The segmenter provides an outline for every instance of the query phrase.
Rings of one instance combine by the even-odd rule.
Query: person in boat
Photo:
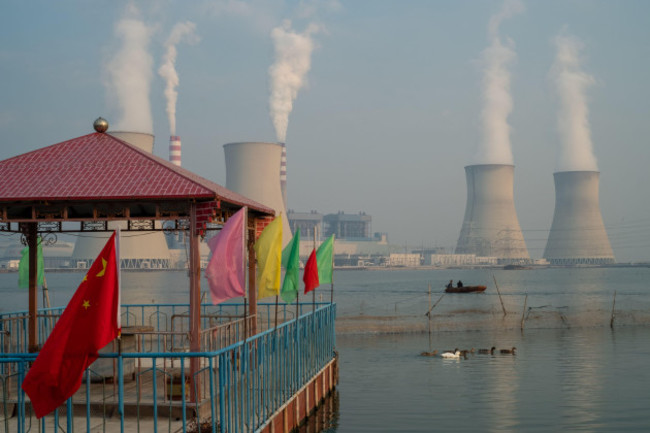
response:
[[[461,280],[458,280],[457,287],[461,288],[462,286],[463,288],[463,284]]]
[[[449,289],[453,288],[453,280],[450,280],[450,281],[447,286],[448,290]]]

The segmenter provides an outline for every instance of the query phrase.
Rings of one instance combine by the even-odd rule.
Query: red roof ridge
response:
[[[274,210],[168,161],[122,139],[107,133],[95,132],[38,149],[0,161],[0,174],[3,178],[3,187],[0,191],[0,202],[42,200],[54,201],[67,200],[87,201],[92,199],[109,200],[121,200],[127,198],[138,200],[163,199],[220,200],[240,206],[248,206],[266,213],[275,214]],[[112,141],[116,146],[105,145]]]

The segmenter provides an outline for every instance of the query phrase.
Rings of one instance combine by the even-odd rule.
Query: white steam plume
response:
[[[107,89],[109,98],[115,101],[119,109],[119,117],[116,122],[114,129],[118,130],[149,133],[153,133],[153,124],[149,96],[152,74],[153,61],[148,49],[152,31],[148,26],[134,16],[137,12],[136,8],[128,7],[124,18],[117,22],[114,29],[114,33],[121,41],[121,47],[109,61],[106,66],[108,75]]]
[[[513,104],[510,92],[510,72],[508,68],[515,59],[514,44],[509,38],[504,45],[499,37],[499,28],[503,20],[507,19],[523,11],[523,4],[518,0],[506,0],[499,12],[491,17],[488,26],[488,36],[491,44],[482,52],[482,62],[484,66],[483,91],[484,106],[481,115],[483,134],[476,157],[476,162],[483,164],[512,164],[513,160],[510,139],[510,126],[508,122],[508,117],[512,110]]]
[[[551,72],[559,98],[558,127],[561,143],[557,171],[597,171],[597,161],[593,151],[590,128],[588,117],[589,111],[586,99],[586,89],[596,82],[592,76],[582,71],[580,55],[583,45],[577,38],[569,35],[560,35],[555,38],[557,53]]]
[[[298,92],[306,84],[306,77],[311,65],[311,56],[314,46],[311,35],[319,31],[319,27],[312,24],[302,33],[297,33],[291,30],[291,21],[285,21],[282,26],[273,29],[271,33],[275,49],[275,63],[269,68],[270,82],[270,113],[278,142],[285,142],[287,131],[289,114],[292,110],[294,101]]]
[[[166,50],[163,58],[163,62],[157,73],[165,80],[166,84],[164,93],[167,101],[166,110],[170,127],[170,135],[176,135],[176,105],[178,94],[176,89],[179,83],[179,78],[175,66],[177,55],[177,46],[182,40],[186,40],[190,44],[198,42],[198,37],[194,34],[196,25],[189,21],[176,23],[165,45]]]

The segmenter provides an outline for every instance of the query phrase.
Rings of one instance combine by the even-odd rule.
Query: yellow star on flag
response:
[[[90,302],[88,300],[84,300],[84,303],[83,301],[82,305],[86,310],[90,307]]]

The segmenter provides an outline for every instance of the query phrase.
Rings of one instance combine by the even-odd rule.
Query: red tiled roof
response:
[[[147,152],[105,133],[93,133],[0,161],[0,202],[35,201],[159,200],[179,199],[220,200],[238,205],[245,205],[266,213],[274,214],[273,210]]]

